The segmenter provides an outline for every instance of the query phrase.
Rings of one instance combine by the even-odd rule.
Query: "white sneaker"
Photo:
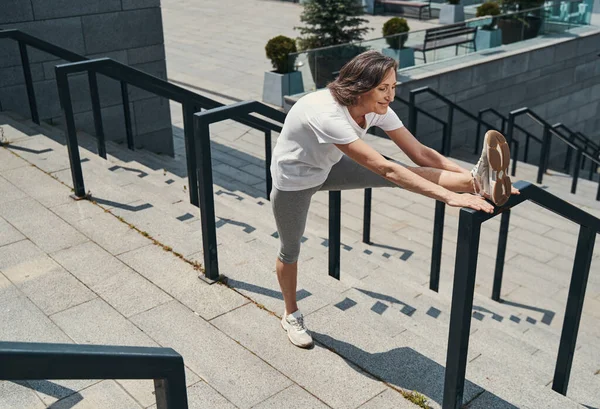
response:
[[[295,345],[302,348],[309,348],[313,346],[313,340],[304,323],[304,318],[298,309],[297,311],[286,316],[285,313],[281,321],[281,326],[287,333],[289,340]]]
[[[510,178],[508,175],[508,170],[510,159],[510,154],[509,147],[504,136],[500,133],[491,129],[485,134],[483,150],[480,159],[471,171],[471,175],[474,177],[475,192],[489,199],[498,206],[502,206],[510,198],[512,187]]]

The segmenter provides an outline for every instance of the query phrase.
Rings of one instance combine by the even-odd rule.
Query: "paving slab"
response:
[[[29,166],[2,172],[2,176],[29,196],[35,199],[47,207],[68,203],[73,200],[69,197],[71,192],[69,188],[57,181],[35,167]]]
[[[87,238],[42,205],[32,198],[28,197],[10,202],[0,203],[0,215],[26,236],[41,249],[47,252],[57,251],[87,241]]]
[[[23,385],[9,381],[0,381],[0,409],[12,409],[16,408],[23,409],[42,409],[47,407],[37,396],[34,391]]]
[[[96,298],[95,294],[51,258],[46,256],[29,260],[18,265],[2,270],[3,274],[14,284],[47,315],[53,314]]]
[[[376,396],[372,399],[359,407],[358,409],[415,409],[419,407],[409,401],[401,395],[398,391],[388,388],[387,390]]]
[[[218,328],[268,362],[295,382],[330,406],[338,408],[354,408],[367,401],[387,388],[384,384],[372,378],[357,367],[338,356],[331,353],[321,345],[317,345],[311,350],[303,350],[296,347],[286,340],[287,336],[281,327],[278,318],[253,306],[249,305],[231,312],[213,321]],[[335,382],[335,379],[344,379],[344,383]],[[306,366],[307,359],[312,363]]]
[[[81,396],[78,392],[102,381],[100,380],[40,380],[38,381],[26,381],[27,385],[32,389],[39,398],[44,403],[45,407],[52,407],[53,404],[62,399],[75,395]]]
[[[271,366],[177,302],[172,302],[131,318],[133,322],[163,346],[172,347],[182,355],[187,366],[207,382],[229,401],[240,408],[249,408],[291,385],[291,381]]]
[[[132,346],[157,346],[157,344],[142,331],[102,300],[98,298],[58,313],[51,316],[52,321],[64,331],[72,339],[79,344],[113,345]]]
[[[1,172],[22,167],[29,166],[29,164],[21,159],[17,156],[13,154],[10,150],[4,147],[0,147],[0,172]]]
[[[205,319],[211,319],[232,309],[236,308],[249,302],[249,300],[219,283],[208,285],[197,277],[201,273],[192,266],[166,251],[157,251],[158,247],[154,246],[149,246],[120,255],[119,259],[163,290],[186,305]]]
[[[293,385],[255,406],[254,409],[278,409],[284,407],[290,409],[301,409],[306,408],[321,409],[325,409],[330,407],[297,385]]]
[[[9,244],[19,241],[24,240],[25,236],[23,235],[11,225],[4,219],[0,217],[0,247]]]
[[[117,259],[93,242],[89,242],[51,255],[53,258],[124,316],[128,317],[150,309],[171,300],[170,296],[145,278]]]
[[[27,194],[18,188],[3,177],[0,172],[0,204],[10,202],[27,197]]]
[[[89,409],[97,408],[118,409],[136,409],[143,408],[114,381],[106,380],[93,385],[85,389],[74,395],[72,395],[53,404],[51,408],[62,409],[69,409],[75,407]]]

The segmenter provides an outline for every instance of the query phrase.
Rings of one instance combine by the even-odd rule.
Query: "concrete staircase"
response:
[[[433,200],[398,189],[377,189],[373,194],[372,245],[361,243],[363,191],[342,192],[342,261],[340,282],[327,276],[327,192],[318,192],[312,203],[299,265],[298,290],[299,305],[316,340],[344,358],[348,365],[396,388],[417,391],[425,395],[431,408],[441,408],[446,350],[459,209],[447,208],[443,249],[442,274],[439,294],[428,289],[434,206]],[[501,304],[490,300],[499,222],[491,219],[482,230],[464,400],[469,408],[600,408],[600,246],[596,246],[567,398],[551,390],[551,386],[578,231],[578,227],[530,203],[524,203],[513,210]],[[132,152],[115,143],[107,143],[108,161],[96,156],[94,137],[81,133],[80,142],[84,180],[93,200],[107,211],[192,263],[203,261],[199,210],[189,203],[185,163],[181,159],[165,157],[146,152]],[[277,315],[282,313],[283,305],[273,268],[278,242],[270,205],[256,180],[264,177],[259,145],[250,146],[260,136],[244,130],[242,136],[228,141],[238,149],[226,148],[227,133],[235,124],[214,128],[216,145],[213,149],[219,266],[228,286]],[[0,114],[7,148],[65,184],[73,186],[62,132],[47,125],[38,126],[14,114]],[[594,200],[597,184],[580,180],[577,195],[569,195],[570,177],[553,173],[544,178],[546,189],[600,218],[600,205]],[[248,338],[236,340],[261,355],[261,328],[248,321]],[[157,278],[156,284],[169,291],[169,286],[180,288],[176,297],[191,308],[198,304],[197,294]],[[387,155],[394,151],[389,140],[368,136],[369,143]],[[536,167],[520,163],[516,180],[534,180]],[[254,166],[241,171],[235,167],[236,159],[255,155]],[[405,163],[411,163],[401,152],[391,156]],[[349,396],[344,407],[353,407]]]

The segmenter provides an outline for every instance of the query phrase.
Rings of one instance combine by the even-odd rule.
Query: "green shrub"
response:
[[[492,16],[496,16],[501,14],[501,9],[499,4],[495,1],[486,1],[486,2],[477,7],[476,15],[477,17]],[[492,17],[492,23],[482,26],[482,29],[486,30],[490,30],[494,29],[497,25],[497,19]]]
[[[302,51],[310,49],[353,42],[362,40],[364,36],[371,28],[361,26],[369,21],[361,17],[364,15],[364,9],[361,0],[305,0],[303,7],[303,11],[300,17],[301,22],[306,25],[303,27],[296,27],[304,37],[299,40],[299,46]]]
[[[396,34],[407,33],[410,29],[410,28],[405,18],[394,17],[385,22],[382,30],[383,36],[389,37],[385,40],[392,49],[402,49],[409,35],[402,35],[400,36]],[[387,36],[394,36],[390,37]]]
[[[460,2],[460,0],[448,0],[448,3],[454,5],[458,5]]]
[[[500,6],[497,2],[493,1],[486,1],[486,2],[477,7],[476,16],[476,17],[491,16],[495,16],[501,14],[501,11]]]
[[[297,52],[296,41],[286,36],[280,35],[269,40],[265,48],[267,57],[271,60],[275,72],[282,74],[292,72],[294,67],[292,61],[290,61],[289,54]]]

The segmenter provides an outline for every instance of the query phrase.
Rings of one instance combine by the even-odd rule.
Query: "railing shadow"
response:
[[[236,289],[243,290],[270,297],[279,300],[283,301],[283,297],[280,291],[270,289],[231,278],[227,278],[227,285],[232,287]],[[297,301],[300,301],[312,295],[308,290],[301,289],[296,292]]]
[[[91,200],[92,200],[99,204],[117,208],[131,212],[137,212],[145,210],[153,207],[153,205],[149,203],[145,203],[141,205],[132,206],[130,205],[124,204],[117,202],[92,196]]]
[[[328,335],[312,331],[313,337],[320,343],[334,350],[343,357],[351,368],[362,373],[361,369],[375,376],[392,385],[408,391],[415,391],[424,395],[430,400],[441,406],[443,398],[444,367],[411,348],[405,347],[395,348],[385,352],[375,353],[370,353],[351,344],[334,338]],[[465,402],[472,400],[480,395],[482,388],[471,382],[467,381],[465,385]],[[518,409],[514,405],[490,393],[493,401],[493,407],[497,409]]]
[[[84,399],[79,392],[47,380],[38,380],[34,381],[9,381],[11,382],[55,398],[58,400],[47,408],[50,409],[55,408],[58,409],[59,405],[61,409],[69,409],[74,407]],[[69,398],[68,404],[62,399]]]
[[[542,316],[541,322],[547,325],[551,324],[556,314],[555,312],[550,310],[538,307],[523,304],[515,302],[502,299],[500,302],[507,305],[530,310],[543,313],[543,318]]]

